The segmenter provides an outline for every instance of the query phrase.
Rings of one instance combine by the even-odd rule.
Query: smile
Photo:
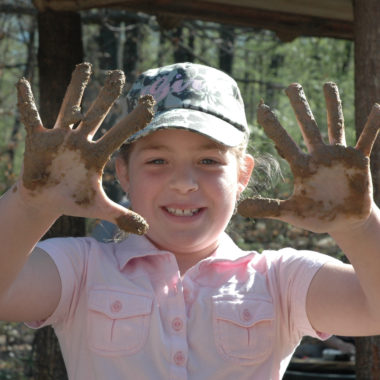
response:
[[[177,216],[192,216],[198,213],[200,209],[199,208],[191,209],[181,209],[166,207],[166,210],[171,214]]]

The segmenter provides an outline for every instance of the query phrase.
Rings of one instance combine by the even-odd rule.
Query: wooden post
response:
[[[221,24],[219,30],[220,38],[223,42],[219,48],[219,53],[218,51],[219,59],[219,69],[232,76],[232,72],[234,57],[235,33],[234,27],[229,26]]]
[[[380,101],[380,26],[379,22],[380,16],[380,2],[377,0],[362,0],[358,1],[354,1],[354,30],[355,52],[355,118],[357,137],[362,129],[373,104]],[[356,375],[358,380],[380,379],[380,336],[375,337],[357,338],[356,341],[357,352],[356,357]],[[376,203],[380,205],[380,139],[376,140],[371,157],[371,167],[374,189],[374,195]]]
[[[53,127],[56,118],[74,67],[83,60],[83,53],[80,14],[72,12],[59,12],[47,11],[38,13],[39,45],[38,57],[40,100],[40,114],[45,127],[49,128]],[[68,379],[60,351],[57,339],[51,327],[46,327],[36,332],[34,344],[35,358],[35,367],[34,380],[61,380]],[[85,236],[85,226],[84,219],[63,216],[59,219],[49,231],[45,237],[70,236]]]

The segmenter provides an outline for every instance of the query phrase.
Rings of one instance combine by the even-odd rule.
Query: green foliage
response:
[[[27,69],[29,65],[28,60],[28,44],[31,43],[33,48],[33,43],[30,38],[29,30],[33,21],[30,16],[12,16],[0,14],[0,28],[1,32],[0,37],[0,109],[0,194],[6,190],[13,182],[15,177],[15,173],[19,172],[21,163],[22,145],[21,143],[24,138],[23,130],[19,128],[19,122],[17,118],[15,84],[19,78],[29,73]],[[30,81],[33,76],[29,76]]]
[[[33,332],[24,325],[17,323],[10,323],[0,322],[0,380],[23,380],[30,378],[30,374],[33,363],[32,362],[32,357],[31,344],[33,340]]]

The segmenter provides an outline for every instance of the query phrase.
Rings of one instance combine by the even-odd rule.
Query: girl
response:
[[[89,64],[79,65],[74,73],[54,129],[46,131],[41,125],[29,87],[25,81],[19,83],[19,107],[28,131],[23,172],[15,185],[0,200],[1,239],[0,318],[10,321],[27,321],[32,328],[52,324],[58,336],[70,379],[281,379],[296,346],[304,334],[327,339],[329,334],[366,335],[380,333],[380,233],[379,210],[373,202],[368,158],[379,124],[379,108],[375,107],[356,149],[345,148],[338,94],[327,90],[330,145],[325,145],[321,139],[300,87],[293,84],[288,91],[310,153],[301,152],[264,104],[260,105],[259,118],[269,136],[274,139],[278,150],[289,161],[295,177],[294,195],[287,201],[253,199],[242,202],[238,208],[243,215],[276,218],[316,231],[330,233],[349,258],[352,266],[317,253],[288,248],[260,253],[241,251],[224,232],[240,195],[248,183],[254,164],[253,158],[245,152],[248,134],[243,105],[236,83],[225,74],[209,67],[186,63],[148,71],[140,76],[128,94],[128,104],[134,111],[95,143],[91,139],[123,84],[121,72],[113,72],[92,108],[82,117],[78,111],[84,86],[90,75]],[[103,218],[135,233],[118,243],[100,244],[91,238],[56,238],[36,244],[53,222],[62,214]],[[115,164],[119,180],[130,200],[133,213],[109,201],[101,189],[101,172],[108,155],[124,142]],[[155,116],[150,123],[151,94],[156,99]],[[70,128],[80,120],[79,127]]]

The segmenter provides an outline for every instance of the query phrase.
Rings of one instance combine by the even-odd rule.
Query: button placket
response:
[[[187,377],[186,370],[186,366],[188,358],[188,345],[186,335],[186,306],[183,291],[184,290],[182,280],[173,276],[169,284],[167,283],[169,297],[165,297],[165,305],[167,312],[165,320],[168,334],[169,334],[171,342],[171,374],[170,379],[181,379],[185,380]]]
[[[186,357],[183,351],[179,350],[177,351],[176,351],[173,357],[174,363],[179,366],[183,367],[184,366],[186,361]]]
[[[173,330],[176,332],[180,332],[183,328],[184,322],[183,324],[183,320],[179,317],[175,317],[172,321],[171,325]]]
[[[188,289],[184,289],[183,295],[184,293],[184,298],[185,302],[189,302],[190,298],[190,291]]]

